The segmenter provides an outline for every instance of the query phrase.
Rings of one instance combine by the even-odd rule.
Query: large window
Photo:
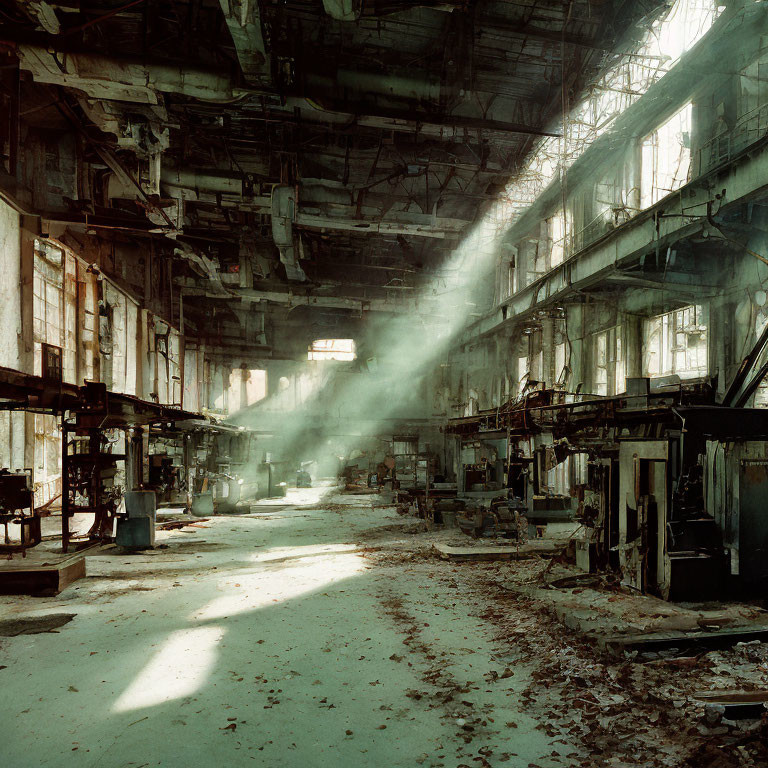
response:
[[[646,208],[656,203],[671,192],[678,189],[688,181],[691,161],[691,126],[692,106],[688,104],[645,138],[642,144],[641,155],[641,208]]]
[[[530,375],[529,357],[527,355],[518,357],[517,362],[517,393],[518,397],[522,396],[524,390],[528,382]]]
[[[44,367],[44,344],[61,349],[61,375],[64,382],[81,384],[83,379],[92,379],[95,374],[98,335],[97,288],[95,276],[68,250],[50,241],[39,239],[34,243],[33,302],[34,374],[53,373],[50,361]],[[57,417],[45,414],[34,414],[34,484],[36,505],[44,504],[61,493],[61,472],[60,459],[61,435]]]
[[[644,375],[652,378],[676,374],[683,379],[706,376],[708,368],[708,360],[707,320],[703,306],[691,305],[680,309],[651,318],[645,322],[644,333]]]
[[[308,351],[308,360],[326,360],[351,361],[356,358],[355,344],[353,339],[318,339],[313,342]]]
[[[105,330],[109,344],[104,344],[103,354],[111,359],[105,361],[104,379],[109,388],[117,392],[133,395],[137,394],[138,305],[112,284],[104,280],[103,289],[106,305],[108,325]]]
[[[548,232],[551,244],[550,257],[548,268],[552,269],[562,263],[566,257],[568,249],[567,246],[567,236],[570,222],[568,220],[562,208],[555,215],[548,219]]]
[[[595,394],[607,396],[623,393],[626,388],[626,368],[625,364],[622,334],[622,326],[616,326],[594,334],[593,335],[594,373],[594,384]]]
[[[497,303],[501,303],[511,296],[515,290],[516,257],[515,250],[511,246],[507,246],[499,256],[497,279]]]
[[[245,382],[245,399],[248,406],[264,399],[267,394],[267,371],[262,369],[250,369],[247,373],[247,378]]]
[[[43,375],[43,344],[61,348],[62,368],[62,377],[65,382],[76,383],[76,322],[77,300],[76,262],[73,256],[46,242],[38,240],[35,244],[33,293],[34,337],[34,372],[38,375]]]
[[[261,369],[234,368],[230,374],[229,381],[229,389],[227,403],[227,409],[230,414],[234,413],[259,401],[266,397],[266,371]]]
[[[566,382],[567,350],[565,341],[555,344],[554,350],[555,356],[555,386],[565,386]]]

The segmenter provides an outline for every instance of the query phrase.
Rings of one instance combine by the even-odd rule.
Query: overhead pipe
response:
[[[144,62],[95,54],[67,53],[51,50],[40,45],[9,43],[19,56],[21,69],[30,72],[37,82],[74,88],[83,91],[89,98],[157,105],[162,93],[181,95],[211,103],[235,103],[251,95],[271,93],[271,87],[258,80],[251,88],[236,87],[228,73],[186,66]],[[402,101],[438,104],[445,99],[444,88],[436,76],[414,78],[404,69],[388,74],[355,71],[341,68],[332,76],[309,74],[306,80],[313,90],[299,99],[288,98],[288,102],[328,122],[386,123],[386,127],[395,130],[419,130],[443,138],[451,138],[445,132],[446,127],[453,128],[455,137],[460,139],[465,129],[483,129],[543,136],[559,136],[559,133],[480,116],[466,115],[415,113],[400,106],[364,106],[350,113],[348,105],[366,94]]]
[[[323,6],[326,13],[333,18],[340,21],[354,21],[359,19],[362,13],[362,0],[323,0]]]
[[[278,185],[273,188],[272,195],[272,214],[271,218],[273,238],[280,254],[280,260],[285,267],[288,280],[296,282],[304,282],[307,278],[298,260],[296,237],[293,231],[293,223],[296,218],[296,192],[294,187],[286,185]]]
[[[21,69],[30,72],[36,82],[66,86],[85,91],[89,97],[149,104],[157,104],[159,93],[171,93],[219,103],[235,101],[254,91],[234,87],[229,74],[223,71],[212,71],[186,66],[143,62],[125,58],[108,57],[99,54],[67,53],[51,50],[39,45],[22,44],[15,46]]]

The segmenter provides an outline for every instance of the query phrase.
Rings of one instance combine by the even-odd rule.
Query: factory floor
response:
[[[642,684],[658,684],[647,667],[636,672],[599,661],[526,600],[515,600],[492,585],[523,563],[447,563],[436,558],[419,522],[380,505],[379,497],[345,495],[329,487],[290,491],[287,499],[260,504],[247,515],[218,517],[179,530],[159,532],[156,550],[129,555],[112,548],[87,559],[88,575],[54,598],[0,598],[1,764],[10,768],[112,768],[253,766],[296,768],[346,767],[425,768],[684,765],[670,735],[680,732],[689,748],[691,733],[670,722]],[[39,633],[11,636],[25,618],[38,622]]]
[[[455,766],[489,750],[523,767],[553,751],[548,739],[522,711],[512,691],[526,682],[526,666],[516,667],[515,676],[490,686],[483,675],[502,674],[510,660],[497,657],[483,621],[473,616],[472,598],[403,564],[393,567],[373,562],[365,553],[383,527],[409,525],[391,509],[372,508],[369,496],[331,498],[329,487],[288,492],[289,498],[253,509],[252,515],[212,518],[198,527],[158,534],[158,550],[129,555],[109,551],[87,559],[87,576],[54,598],[0,598],[0,621],[49,616],[48,627],[74,616],[53,631],[0,638],[0,684],[3,702],[0,730],[1,764],[14,768],[40,767],[127,768],[190,766]]]

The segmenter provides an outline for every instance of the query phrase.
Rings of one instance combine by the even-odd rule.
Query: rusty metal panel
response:
[[[739,487],[739,563],[741,577],[746,584],[753,586],[765,586],[768,582],[768,459],[745,459],[740,462]]]

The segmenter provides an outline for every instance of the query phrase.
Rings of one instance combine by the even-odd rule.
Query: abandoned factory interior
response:
[[[630,768],[757,768],[768,766],[768,0],[0,0],[0,764],[9,768]]]

